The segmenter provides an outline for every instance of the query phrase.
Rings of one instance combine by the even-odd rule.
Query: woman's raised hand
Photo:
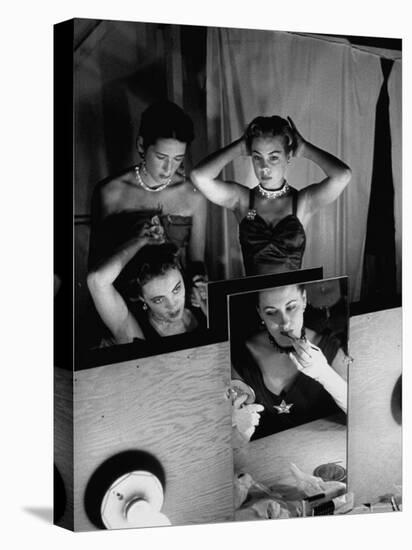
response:
[[[292,146],[293,156],[297,158],[303,156],[303,152],[305,147],[306,141],[297,129],[292,119],[288,115],[287,119],[289,123],[291,130]]]
[[[296,351],[289,353],[289,357],[301,372],[319,382],[331,368],[321,350],[306,339],[296,339],[291,343]]]
[[[137,238],[145,241],[145,244],[161,244],[165,242],[165,238],[164,229],[160,222],[159,216],[153,216],[151,220],[144,223],[144,224],[138,233]]]
[[[250,156],[250,154],[247,148],[246,143],[246,139],[244,134],[240,139],[239,141],[240,145],[240,152],[241,156]]]
[[[191,296],[190,298],[192,307],[200,308],[204,315],[207,315],[207,277],[199,275],[195,275],[192,280],[193,285],[191,291]]]
[[[299,339],[291,342],[296,351],[289,353],[289,356],[299,371],[313,379],[322,385],[327,392],[332,396],[338,406],[346,413],[347,411],[347,383],[328,363],[325,357],[320,349],[305,339]]]

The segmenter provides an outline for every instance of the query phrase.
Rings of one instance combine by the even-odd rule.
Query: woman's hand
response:
[[[161,224],[158,216],[154,216],[150,221],[145,222],[138,233],[137,238],[145,241],[144,244],[161,244],[165,242],[164,228]]]
[[[260,421],[260,414],[265,408],[259,404],[252,404],[246,405],[245,402],[248,398],[248,394],[243,394],[235,399],[232,405],[232,426],[236,428],[244,440],[249,441]]]
[[[239,142],[240,148],[240,155],[243,156],[250,156],[250,154],[247,148],[245,135],[244,137],[244,135],[240,138]]]
[[[289,356],[298,369],[301,372],[319,382],[323,377],[331,368],[321,350],[305,338],[303,339],[298,339],[291,341],[296,352],[291,352]]]
[[[292,342],[295,352],[288,353],[290,358],[296,366],[299,371],[313,379],[323,386],[323,387],[332,397],[340,408],[346,413],[347,409],[347,383],[328,363],[321,350],[306,339],[299,339]]]
[[[195,275],[192,280],[193,285],[191,291],[191,296],[190,298],[192,307],[200,308],[205,316],[207,315],[207,278],[202,275]]]
[[[297,129],[293,121],[290,117],[287,117],[289,124],[290,124],[291,132],[293,156],[297,158],[304,156],[303,153],[307,142],[305,140]]]

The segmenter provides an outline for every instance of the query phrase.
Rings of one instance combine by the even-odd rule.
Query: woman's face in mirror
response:
[[[262,136],[253,139],[251,145],[251,156],[255,174],[260,183],[266,188],[273,189],[281,187],[284,179],[290,154],[286,153],[284,145],[284,139],[280,136]]]
[[[258,312],[267,329],[279,345],[285,347],[291,345],[291,340],[287,335],[300,339],[304,320],[303,315],[306,305],[306,293],[300,289],[297,285],[290,285],[265,291],[259,292],[258,307]]]
[[[181,319],[184,313],[185,301],[185,288],[183,278],[180,271],[176,268],[170,268],[164,274],[154,277],[142,286],[142,297],[151,313],[158,321],[171,322]]]
[[[186,143],[180,141],[172,138],[159,138],[154,144],[149,146],[144,153],[147,173],[156,184],[164,184],[172,178],[183,161],[186,150]]]

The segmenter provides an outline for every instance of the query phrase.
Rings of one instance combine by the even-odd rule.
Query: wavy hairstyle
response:
[[[142,287],[147,283],[156,277],[164,275],[169,269],[177,269],[181,272],[181,268],[178,256],[178,249],[173,243],[167,242],[159,245],[147,245],[140,249],[124,269],[118,280],[121,289],[128,299],[133,301],[139,299],[142,294]]]
[[[143,147],[145,150],[159,139],[164,138],[171,138],[189,144],[194,140],[194,129],[192,120],[179,106],[172,102],[166,100],[162,100],[152,104],[142,113],[139,134],[143,140]]]
[[[269,117],[260,116],[253,119],[247,127],[245,133],[246,146],[250,155],[253,138],[254,139],[260,137],[281,137],[286,154],[295,150],[297,144],[293,132],[289,123],[287,120],[279,116],[274,115]]]

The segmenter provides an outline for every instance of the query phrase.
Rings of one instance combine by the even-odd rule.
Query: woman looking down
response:
[[[236,372],[253,390],[256,396],[255,402],[265,407],[253,438],[262,437],[318,419],[347,410],[347,388],[346,379],[348,359],[340,347],[339,341],[330,336],[322,336],[309,329],[305,329],[304,320],[304,313],[306,306],[306,292],[301,285],[290,285],[259,292],[257,309],[263,328],[242,342],[233,337],[231,344],[233,366]]]

